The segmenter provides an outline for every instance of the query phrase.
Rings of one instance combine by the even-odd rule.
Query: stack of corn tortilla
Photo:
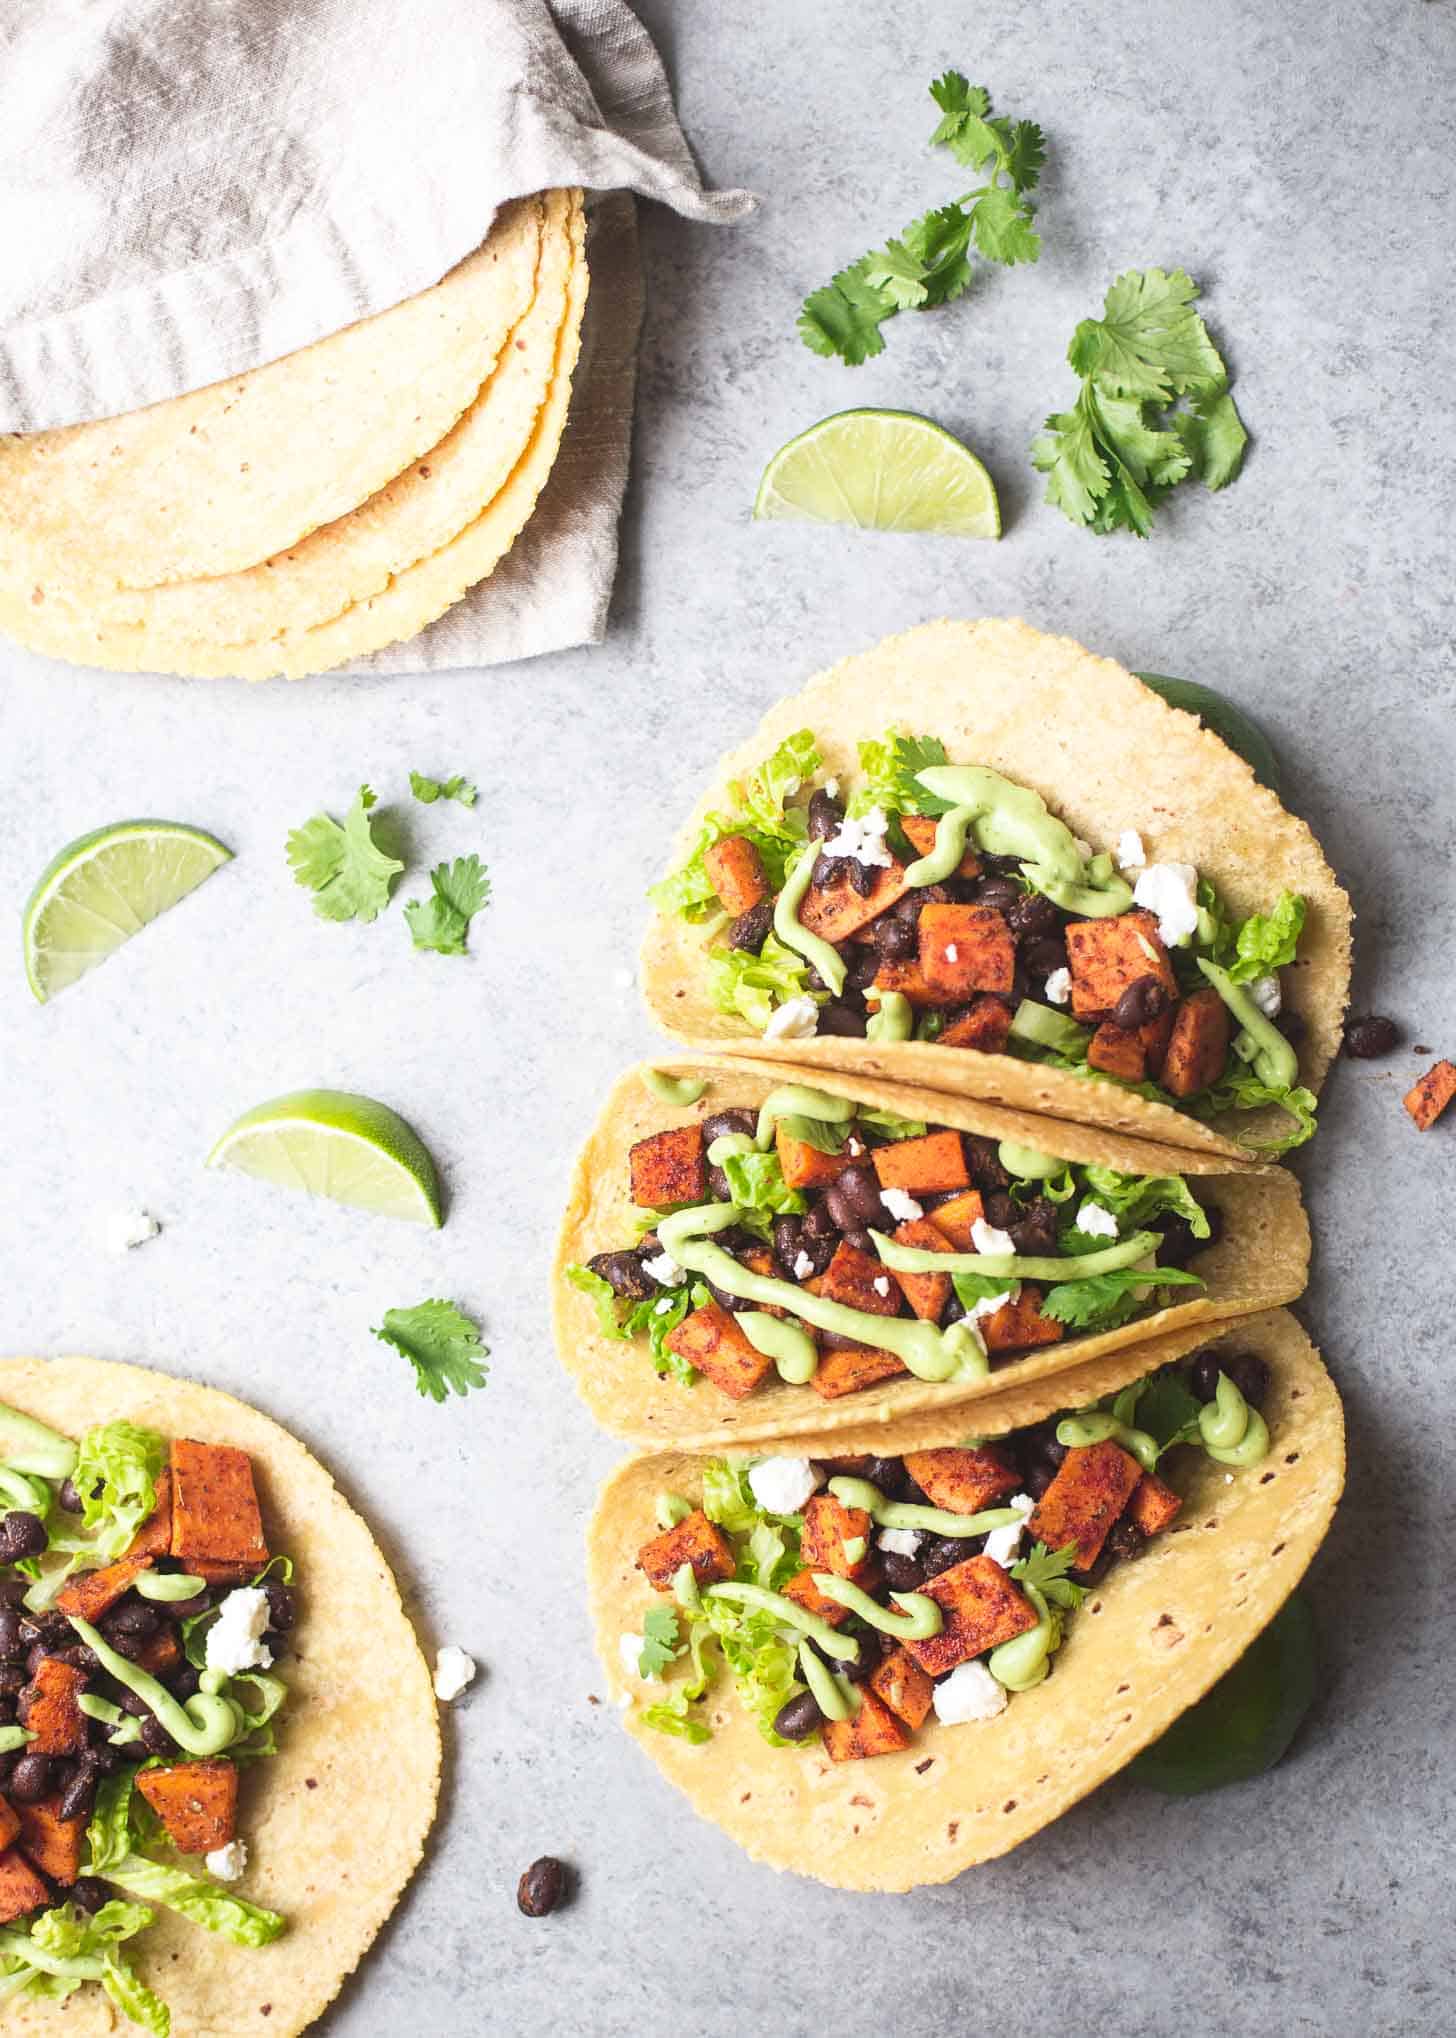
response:
[[[120,417],[0,440],[0,628],[37,651],[93,666],[209,677],[298,677],[329,669],[416,634],[495,570],[531,516],[556,456],[567,415],[588,283],[581,192],[556,190],[502,207],[486,243],[428,291],[311,346],[232,379]]]

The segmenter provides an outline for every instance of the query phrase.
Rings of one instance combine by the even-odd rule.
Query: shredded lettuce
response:
[[[758,848],[772,890],[781,889],[789,862],[807,838],[806,808],[787,805],[822,763],[811,730],[799,730],[788,737],[756,770],[730,785],[728,808],[707,814],[694,847],[686,862],[650,889],[648,896],[660,911],[698,922],[722,910],[703,861],[705,852],[727,835],[742,835]]]
[[[81,1438],[76,1466],[72,1478],[82,1501],[81,1525],[87,1539],[83,1546],[65,1536],[52,1537],[52,1548],[84,1548],[106,1564],[123,1555],[156,1505],[156,1484],[167,1462],[168,1444],[159,1433],[120,1420],[89,1429]]]
[[[1232,1110],[1254,1110],[1271,1104],[1285,1111],[1294,1122],[1294,1130],[1285,1136],[1256,1141],[1241,1133],[1244,1144],[1275,1157],[1308,1142],[1317,1128],[1315,1095],[1303,1086],[1285,1090],[1268,1086],[1244,1068],[1234,1064],[1216,1084],[1183,1102],[1183,1108],[1200,1119],[1210,1119]]]
[[[947,763],[945,745],[937,738],[907,736],[891,728],[880,739],[861,742],[857,748],[863,781],[849,802],[847,813],[857,817],[877,806],[888,814],[911,813],[937,816],[950,810],[952,803],[928,792],[917,780],[918,771]]]
[[[702,1483],[702,1508],[708,1519],[732,1534],[747,1534],[759,1517],[759,1510],[747,1485],[746,1466],[737,1466],[725,1459],[711,1459],[705,1464]]]
[[[904,1118],[884,1109],[861,1105],[856,1118],[857,1125],[877,1131],[892,1141],[921,1137],[928,1131],[927,1122]]]
[[[155,1862],[133,1852],[108,1865],[106,1879],[133,1895],[165,1905],[192,1921],[242,1947],[257,1948],[272,1942],[284,1932],[286,1922],[281,1916],[236,1896],[219,1885],[175,1867]]]
[[[997,1278],[970,1272],[956,1272],[952,1276],[954,1290],[963,1307],[970,1311],[979,1302],[999,1297],[1009,1298],[1019,1284],[1015,1279],[1004,1277]]]
[[[1206,1239],[1211,1235],[1208,1217],[1181,1175],[1143,1176],[1127,1174],[1103,1165],[1089,1164],[1082,1171],[1085,1188],[1117,1218],[1124,1234],[1141,1229],[1158,1216],[1171,1213],[1186,1219],[1195,1238]]]
[[[806,1199],[785,1183],[779,1158],[775,1151],[729,1155],[723,1164],[733,1203],[742,1209],[794,1214],[801,1213],[807,1208]]]
[[[151,1924],[155,1913],[144,1906],[111,1900],[90,1916],[69,1901],[39,1915],[28,1932],[0,1930],[0,1998],[23,1994],[62,2001],[86,1981],[98,1981],[109,1998],[130,2020],[160,2038],[168,2038],[172,2024],[166,2005],[140,1978],[116,1949]]]
[[[757,956],[747,950],[716,948],[707,956],[709,992],[718,1010],[743,1017],[756,1031],[763,1032],[776,1006],[807,994],[808,962],[786,946],[770,932]]]
[[[658,1731],[698,1746],[711,1739],[711,1731],[705,1723],[689,1715],[690,1696],[687,1686],[673,1686],[665,1697],[642,1709],[639,1715],[642,1723]]]
[[[1228,966],[1228,973],[1234,982],[1248,981],[1293,963],[1306,915],[1306,903],[1303,896],[1287,892],[1282,892],[1268,916],[1255,915],[1245,920],[1238,926],[1234,939],[1234,958]]]

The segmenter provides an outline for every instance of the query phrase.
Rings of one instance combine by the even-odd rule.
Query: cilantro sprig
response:
[[[434,1298],[409,1308],[387,1309],[382,1326],[374,1329],[372,1334],[401,1353],[413,1367],[419,1393],[444,1404],[451,1391],[461,1396],[486,1384],[488,1348],[483,1342],[480,1327],[453,1302]]]
[[[468,808],[473,807],[478,797],[478,788],[462,775],[458,774],[441,781],[411,769],[409,776],[412,796],[422,804],[432,804],[441,799],[452,800]]]
[[[372,922],[388,904],[392,882],[405,865],[385,853],[375,840],[368,814],[377,802],[372,789],[362,785],[342,824],[322,812],[288,835],[286,846],[287,858],[297,883],[314,893],[314,910],[326,920]]]
[[[437,866],[430,872],[432,891],[429,899],[408,901],[403,912],[416,948],[447,955],[467,954],[466,938],[471,919],[489,900],[492,884],[477,856],[473,854]]]
[[[930,138],[932,146],[947,148],[958,163],[977,173],[989,172],[987,182],[959,198],[926,212],[884,245],[853,262],[805,300],[797,325],[803,341],[815,352],[855,366],[884,351],[883,324],[901,311],[933,308],[957,299],[970,283],[972,245],[983,259],[1005,266],[1038,260],[1041,243],[1034,227],[1035,207],[1031,199],[1045,159],[1045,139],[1036,124],[992,115],[989,92],[955,71],[948,71],[928,88],[942,116]]]
[[[1013,1564],[1010,1575],[1023,1584],[1035,1588],[1050,1603],[1073,1611],[1087,1595],[1088,1588],[1078,1584],[1066,1575],[1078,1560],[1079,1546],[1072,1541],[1051,1552],[1043,1542],[1037,1541],[1030,1553]]]
[[[643,1625],[643,1642],[638,1658],[639,1675],[645,1680],[659,1678],[670,1663],[682,1653],[677,1617],[667,1608],[651,1608],[645,1615]]]

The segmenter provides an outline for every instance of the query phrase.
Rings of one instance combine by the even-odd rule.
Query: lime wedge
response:
[[[153,919],[184,898],[233,854],[212,835],[183,824],[154,820],[116,823],[76,839],[57,855],[39,879],[23,912],[23,933],[26,974],[36,998],[44,1002],[94,968]]]
[[[906,411],[862,408],[830,415],[785,445],[772,457],[761,479],[754,507],[755,518],[853,525],[865,529],[926,532],[968,538],[998,538],[1002,527],[993,480],[980,460],[956,438],[928,418]]]
[[[323,1089],[293,1092],[262,1104],[245,1113],[222,1135],[206,1159],[208,1167],[231,1167],[268,1182],[297,1189],[374,1213],[438,1228],[442,1222],[438,1179],[430,1155],[414,1130],[389,1107],[359,1094]]]

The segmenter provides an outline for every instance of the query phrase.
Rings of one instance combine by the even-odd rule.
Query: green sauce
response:
[[[846,1506],[868,1512],[877,1525],[892,1529],[910,1529],[953,1538],[968,1538],[1008,1526],[1022,1519],[1021,1511],[1009,1508],[986,1510],[971,1516],[959,1515],[927,1505],[891,1501],[870,1481],[848,1476],[837,1476],[828,1481],[828,1490]]]
[[[867,1021],[866,1037],[873,1040],[888,1042],[906,1041],[912,1037],[915,1023],[913,1009],[908,1000],[902,993],[892,991],[881,994],[878,1009]]]
[[[998,1156],[1001,1166],[1014,1176],[1031,1180],[1045,1179],[1059,1174],[1067,1164],[1063,1159],[1033,1147],[1006,1140],[999,1143]]]
[[[673,1595],[678,1604],[686,1609],[695,1610],[701,1606],[701,1591],[691,1563],[685,1562],[674,1571],[672,1583]]]
[[[25,1727],[14,1724],[0,1725],[0,1753],[10,1753],[24,1748],[34,1736]]]
[[[9,1405],[0,1404],[0,1457],[11,1470],[61,1482],[73,1472],[78,1456],[78,1447],[75,1442]]]
[[[1161,1235],[1150,1231],[1134,1233],[1130,1237],[1097,1252],[1062,1257],[963,1253],[944,1254],[900,1244],[883,1234],[870,1231],[880,1260],[893,1269],[906,1272],[978,1273],[993,1279],[1026,1279],[1057,1282],[1081,1279],[1131,1266],[1161,1244]]]
[[[943,1611],[935,1600],[923,1594],[891,1592],[891,1596],[903,1610],[898,1614],[890,1612],[856,1584],[834,1573],[812,1573],[814,1585],[821,1593],[854,1613],[875,1629],[901,1639],[925,1639],[940,1632],[944,1623]],[[835,1646],[842,1651],[842,1641]]]
[[[1113,875],[1099,885],[1078,884],[1054,880],[1037,886],[1053,903],[1079,918],[1113,917],[1127,911],[1133,902],[1133,890],[1122,877]]]
[[[97,1656],[104,1670],[145,1702],[161,1725],[186,1752],[195,1756],[218,1755],[240,1738],[245,1726],[241,1709],[226,1697],[200,1692],[182,1704],[156,1679],[111,1647],[96,1628],[77,1616],[67,1616],[77,1635]]]
[[[718,1136],[708,1146],[706,1156],[708,1163],[713,1166],[722,1167],[727,1159],[733,1156],[755,1153],[759,1150],[753,1137],[744,1133],[729,1133]]]
[[[1221,1371],[1217,1383],[1215,1400],[1202,1408],[1199,1415],[1200,1440],[1207,1454],[1218,1463],[1244,1468],[1260,1462],[1268,1453],[1270,1442],[1267,1426],[1258,1410],[1251,1407],[1233,1380]]]
[[[692,1503],[680,1495],[665,1490],[656,1496],[654,1504],[654,1515],[658,1527],[665,1531],[676,1526],[693,1512]]]
[[[930,855],[910,867],[909,880],[913,886],[942,881],[953,873],[963,855],[967,830],[973,828],[977,846],[988,855],[1015,856],[1035,867],[1034,881],[1039,885],[1044,878],[1077,881],[1085,868],[1071,831],[1050,813],[1040,796],[983,766],[950,765],[930,767],[917,774],[918,783],[938,798],[953,803],[938,824],[935,846]],[[925,864],[945,864],[932,874],[920,875]],[[954,858],[949,856],[949,848],[960,837]]]
[[[822,1644],[835,1659],[858,1662],[860,1645],[853,1637],[840,1635],[829,1622],[805,1609],[783,1595],[752,1583],[727,1581],[706,1587],[702,1597],[743,1604],[772,1615],[782,1622]]]
[[[818,845],[810,842],[778,895],[773,912],[773,929],[781,943],[800,955],[814,968],[836,998],[842,993],[846,975],[846,965],[831,945],[802,926],[798,918],[798,908],[808,890],[818,855]]]
[[[812,1338],[798,1325],[765,1313],[753,1312],[735,1312],[735,1319],[754,1349],[774,1360],[779,1377],[789,1384],[802,1385],[812,1380],[817,1369],[819,1354]]]
[[[1018,1692],[1033,1688],[1045,1679],[1049,1669],[1049,1657],[1060,1641],[1059,1624],[1041,1592],[1034,1586],[1025,1583],[1022,1589],[1037,1611],[1039,1618],[1037,1626],[998,1646],[986,1660],[990,1674],[1009,1691]]]
[[[1095,1411],[1087,1414],[1064,1418],[1057,1426],[1056,1441],[1070,1448],[1085,1447],[1105,1440],[1114,1440],[1135,1457],[1145,1471],[1152,1471],[1156,1465],[1159,1449],[1155,1438],[1107,1413]]]
[[[798,1649],[798,1662],[800,1674],[826,1720],[844,1720],[858,1710],[859,1700],[857,1692],[852,1696],[842,1681],[836,1677],[806,1639]]]
[[[0,1466],[0,1500],[6,1509],[17,1510],[35,1514],[44,1519],[50,1509],[52,1496],[48,1483],[39,1477],[19,1471],[10,1466]]]
[[[1298,1060],[1293,1046],[1258,1006],[1246,985],[1234,983],[1223,969],[1200,957],[1198,967],[1234,1016],[1253,1039],[1256,1049],[1251,1067],[1260,1082],[1273,1089],[1290,1089],[1298,1083]]]
[[[641,1071],[644,1087],[662,1103],[681,1108],[689,1107],[701,1098],[708,1087],[706,1078],[674,1078],[654,1068],[646,1067]]]
[[[773,1089],[760,1106],[756,1131],[756,1146],[765,1152],[773,1143],[774,1127],[779,1120],[789,1118],[805,1118],[835,1125],[849,1124],[860,1109],[857,1103],[804,1084],[788,1084]]]

